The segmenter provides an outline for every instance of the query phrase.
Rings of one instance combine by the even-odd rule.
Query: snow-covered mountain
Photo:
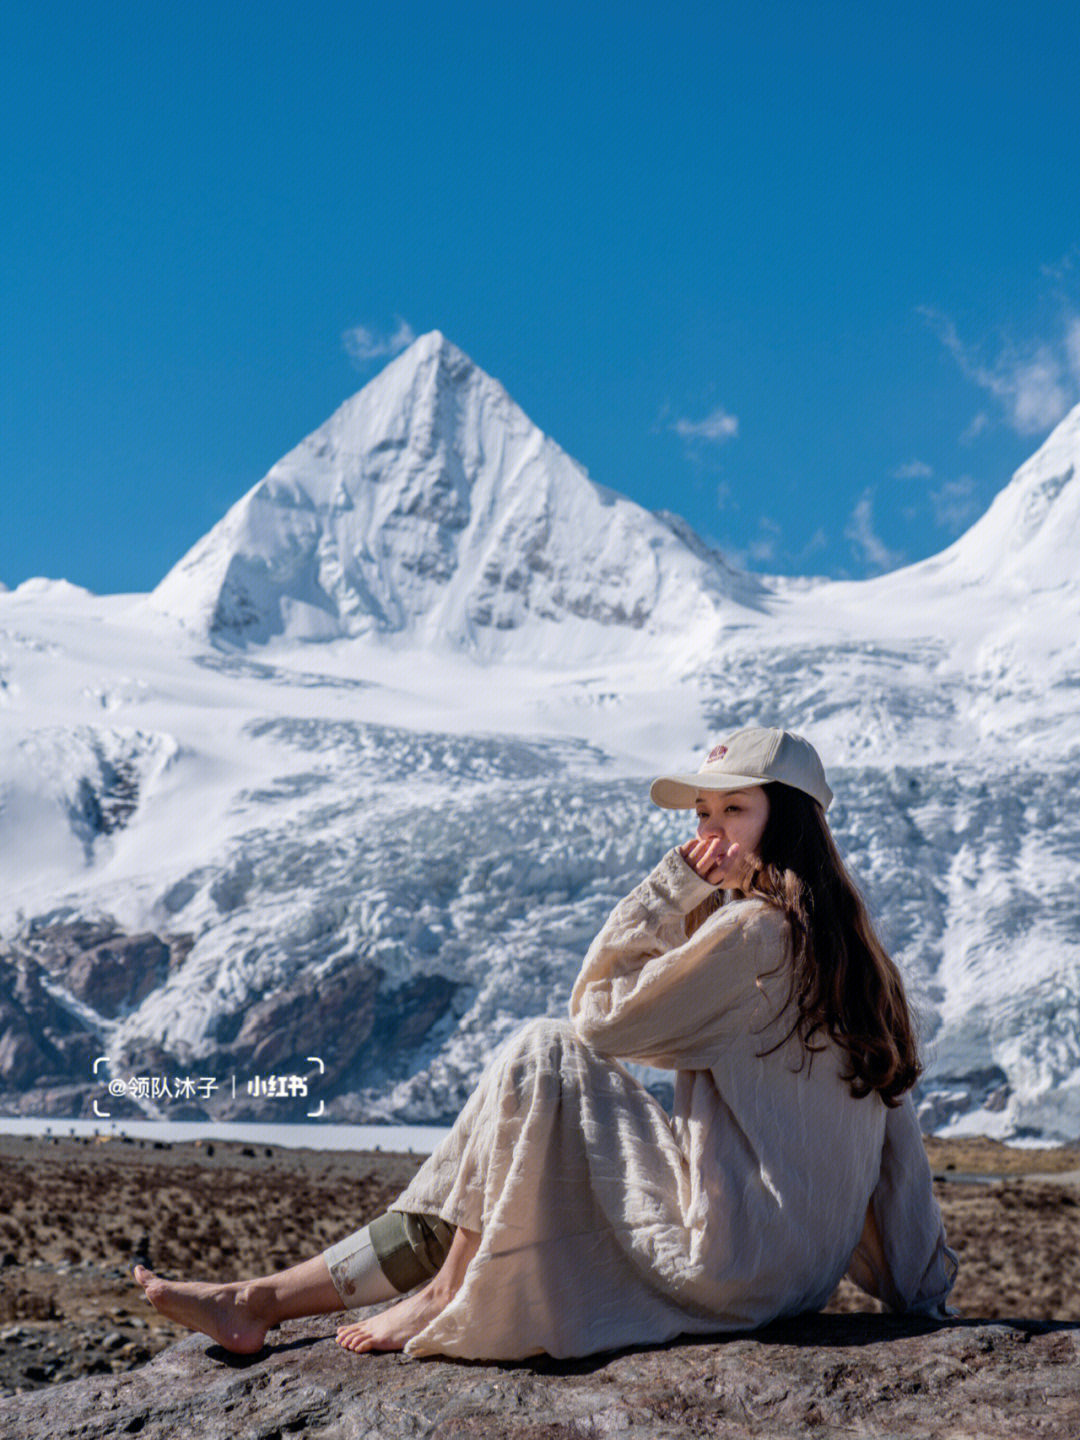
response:
[[[264,642],[274,636],[300,640],[381,634],[425,644],[449,642],[481,655],[535,652],[546,643],[564,653],[568,643],[611,650],[625,627],[671,633],[695,621],[693,607],[706,600],[709,614],[734,600],[752,601],[759,586],[729,569],[689,533],[590,481],[583,469],[534,426],[500,386],[436,331],[422,337],[276,465],[176,566],[154,591],[154,602],[204,635],[236,643]]]
[[[935,560],[926,562],[924,569],[937,571],[945,582],[954,586],[984,586],[994,592],[1008,591],[1023,600],[1032,592],[1069,591],[1075,594],[1080,586],[1080,484],[1077,480],[1077,468],[1080,463],[1080,405],[1064,418],[1034,456],[1020,468],[1013,480],[995,499],[983,517]]]
[[[147,597],[96,597],[63,582],[30,581],[0,598],[0,1105],[56,1115],[102,1108],[303,1118],[308,1102],[249,1097],[246,1079],[326,1066],[311,1088],[332,1117],[443,1121],[456,1110],[490,1051],[526,1015],[561,1013],[584,949],[607,910],[682,833],[685,821],[648,805],[647,778],[660,767],[690,765],[720,732],[749,721],[789,724],[821,749],[837,797],[829,817],[906,974],[921,1017],[927,1072],[920,1099],[929,1128],[1080,1137],[1080,916],[1074,894],[1080,827],[1071,797],[1080,781],[1079,409],[1067,417],[967,534],[939,556],[865,583],[752,578],[736,574],[677,517],[659,517],[596,485],[457,349],[434,334],[421,339],[261,480]],[[218,1076],[213,1097],[107,1097],[100,1056],[113,1078]]]

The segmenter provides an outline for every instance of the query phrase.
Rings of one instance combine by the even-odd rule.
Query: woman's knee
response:
[[[568,1057],[577,1058],[591,1053],[568,1020],[543,1017],[531,1020],[514,1033],[506,1043],[503,1051],[505,1059],[538,1063],[549,1069],[561,1069]]]
[[[517,1042],[522,1046],[558,1047],[565,1045],[581,1045],[581,1041],[569,1020],[551,1017],[537,1017],[526,1022],[511,1038],[511,1043]]]

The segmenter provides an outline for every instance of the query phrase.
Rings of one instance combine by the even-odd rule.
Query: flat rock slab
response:
[[[25,1440],[115,1440],[131,1435],[157,1440],[196,1435],[202,1440],[462,1440],[602,1440],[665,1440],[669,1437],[739,1437],[870,1436],[901,1440],[1076,1440],[1080,1433],[1080,1324],[1018,1321],[986,1323],[966,1320],[940,1325],[881,1315],[805,1316],[747,1334],[564,1361],[541,1358],[512,1365],[407,1359],[398,1354],[353,1356],[337,1347],[332,1338],[340,1316],[290,1322],[271,1333],[271,1344],[254,1357],[232,1357],[202,1336],[192,1335],[130,1374],[77,1380],[0,1401],[0,1435]]]

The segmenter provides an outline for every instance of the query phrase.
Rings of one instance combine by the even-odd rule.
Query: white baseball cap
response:
[[[697,773],[664,776],[653,780],[650,790],[651,799],[661,807],[671,809],[693,809],[697,793],[704,790],[719,791],[735,790],[778,781],[805,792],[827,809],[832,797],[821,760],[812,746],[802,737],[786,730],[753,726],[739,730],[710,749]]]

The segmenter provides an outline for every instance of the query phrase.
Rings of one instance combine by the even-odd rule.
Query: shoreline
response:
[[[344,1151],[371,1153],[427,1154],[449,1133],[450,1127],[388,1124],[363,1125],[329,1122],[322,1124],[255,1122],[176,1121],[132,1118],[102,1119],[8,1116],[0,1115],[0,1138],[7,1135],[43,1138],[140,1139],[175,1144],[202,1140],[308,1149],[316,1151]]]

